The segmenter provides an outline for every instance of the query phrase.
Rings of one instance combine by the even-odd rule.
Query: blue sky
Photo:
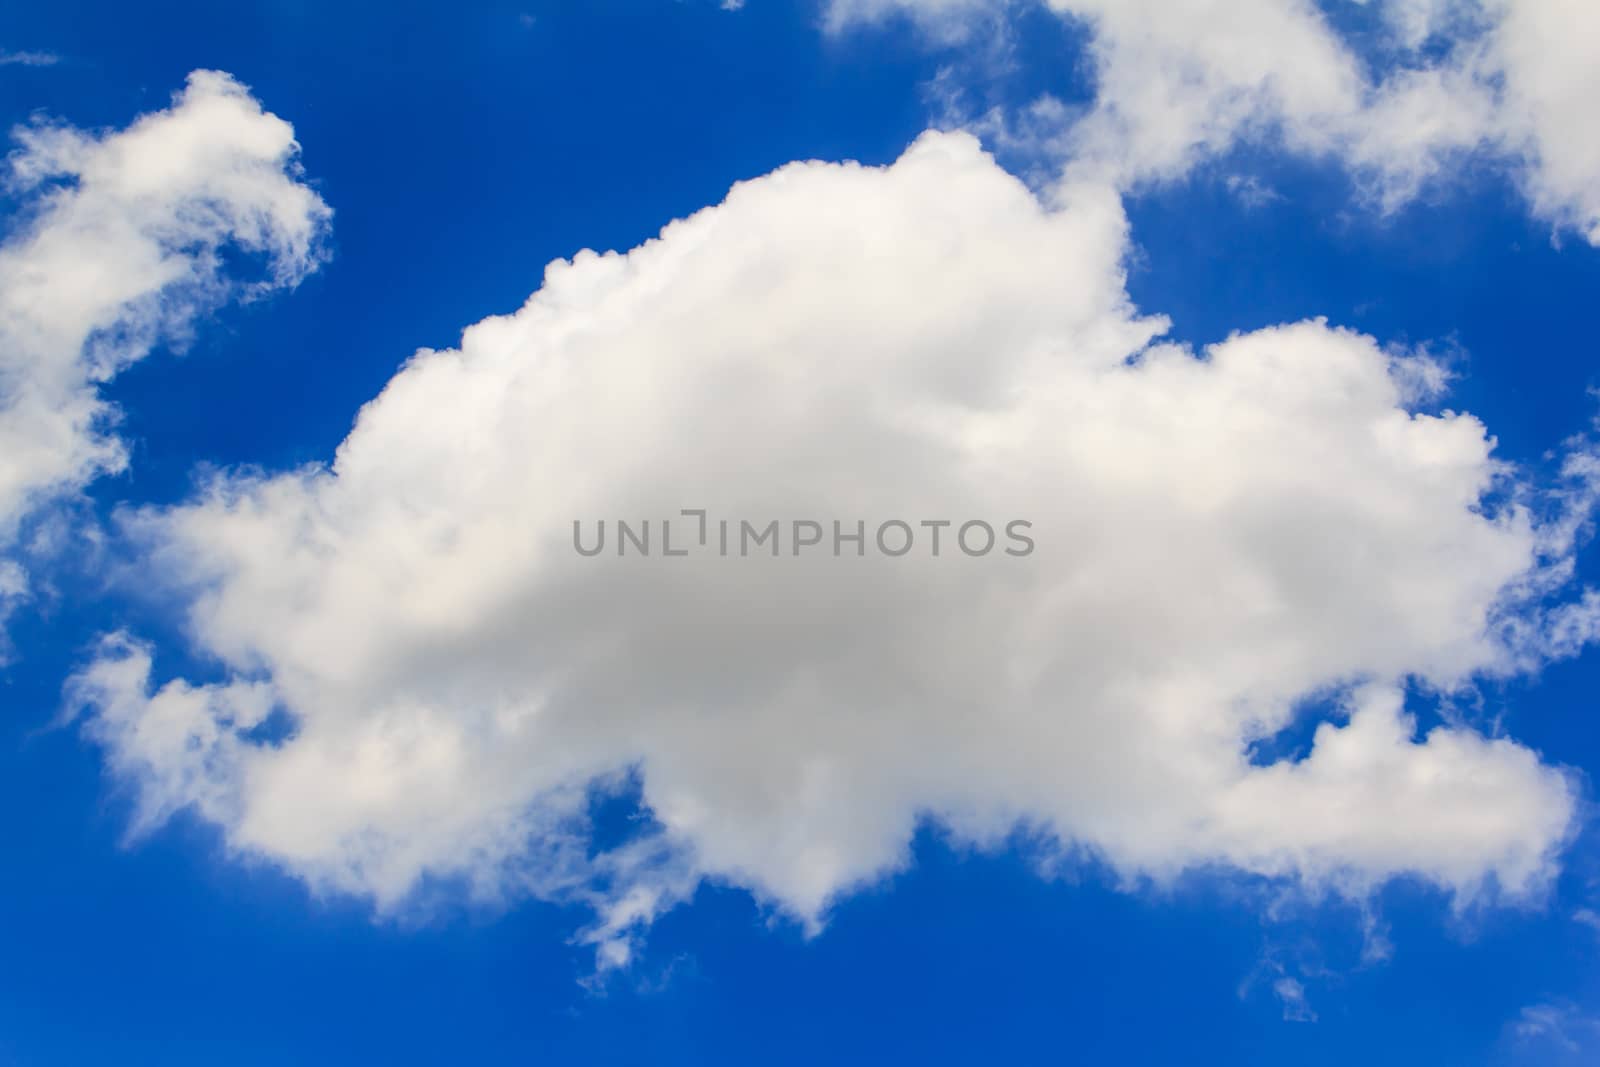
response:
[[[1378,119],[1291,113],[1135,176],[1129,144],[1059,140],[1100,99],[1087,25],[1026,5],[897,7],[800,3],[635,2],[494,5],[27,5],[0,12],[0,49],[55,59],[0,64],[0,119],[110,130],[169,106],[192,70],[226,71],[293,130],[303,173],[272,178],[309,189],[333,210],[301,281],[250,300],[219,300],[101,386],[129,463],[46,493],[22,521],[59,539],[51,550],[4,546],[26,566],[30,590],[6,622],[0,782],[7,871],[0,885],[0,1063],[576,1063],[922,1062],[1559,1064],[1588,1062],[1600,1046],[1600,857],[1588,819],[1600,734],[1591,714],[1600,661],[1547,635],[1597,575],[1585,501],[1558,467],[1593,450],[1597,253],[1582,234],[1600,175],[1552,191],[1500,129],[1466,152],[1446,145],[1414,187],[1385,169],[1396,142],[1364,140]],[[207,478],[249,497],[252,480],[330,463],[356,418],[418,349],[455,349],[469,324],[518,311],[555,261],[587,249],[626,251],[791,160],[893,165],[927,127],[968,127],[1045,201],[1063,173],[1115,193],[1060,209],[1087,220],[1057,249],[1027,246],[1003,180],[951,147],[952,171],[1005,203],[951,221],[983,345],[960,333],[971,368],[1003,365],[1007,319],[1059,323],[1047,305],[1112,288],[1086,315],[1132,330],[1117,292],[1193,349],[1319,316],[1452,373],[1448,391],[1407,402],[1424,417],[1468,411],[1485,425],[1526,504],[1571,567],[1507,614],[1545,637],[1480,648],[1489,597],[1519,581],[1516,539],[1467,507],[1398,504],[1355,566],[1390,593],[1345,597],[1332,562],[1282,570],[1354,620],[1324,631],[1319,610],[1298,617],[1308,648],[1348,639],[1354,650],[1327,668],[1243,667],[1237,696],[1276,707],[1255,759],[1304,762],[1371,684],[1392,684],[1418,723],[1407,753],[1433,728],[1506,742],[1464,775],[1506,772],[1505,795],[1449,794],[1413,818],[1397,810],[1400,861],[1380,832],[1320,858],[1321,799],[1298,822],[1197,846],[1075,814],[1099,795],[972,786],[1006,816],[941,817],[986,771],[966,770],[919,712],[897,719],[881,781],[917,783],[892,796],[839,770],[845,817],[789,822],[811,795],[794,793],[766,823],[674,785],[769,751],[729,741],[639,703],[640,755],[612,766],[575,740],[569,756],[581,836],[537,838],[578,852],[461,859],[429,836],[436,815],[467,837],[492,817],[449,822],[453,792],[404,782],[369,827],[404,860],[344,864],[356,845],[278,829],[276,796],[249,792],[270,770],[239,770],[186,795],[115,722],[109,696],[83,716],[62,688],[103,657],[102,634],[128,632],[152,658],[152,689],[177,678],[231,702],[238,680],[274,687],[250,756],[297,751],[318,719],[380,693],[492,693],[512,704],[544,690],[498,660],[436,692],[393,665],[346,688],[308,682],[323,661],[279,633],[323,633],[271,597],[274,554],[244,558],[245,528],[208,523]],[[1289,476],[1209,432],[1202,408],[1172,485],[1209,486],[1187,463],[1206,461],[1274,560],[1281,530],[1301,531],[1284,558],[1322,560],[1319,538],[1272,512],[1328,506],[1327,537],[1359,542],[1369,527],[1341,523],[1353,500],[1412,498],[1456,474],[1377,456],[1347,492],[1338,452]],[[891,204],[923,205],[924,186],[857,193],[848,172],[817,171],[818,192],[790,202],[770,184],[703,238],[709,247],[816,210],[810,229],[838,240],[842,272],[861,251],[837,235],[883,231],[880,272],[922,277],[893,253],[918,235]],[[1141,585],[1139,559],[1076,547],[1053,556],[1126,578],[1107,614],[1016,637],[1088,642],[1227,611],[1233,587]],[[1146,463],[1136,404],[1091,440],[1113,477],[1084,476],[1096,522],[1156,558],[1222,534],[1116,495]],[[393,389],[369,452],[418,471],[477,426],[534,425],[555,415],[472,410],[478,393],[430,380],[414,403]],[[563,403],[638,452],[672,454],[680,465],[616,475],[627,488],[752,448],[728,435],[706,454],[675,449],[721,424],[678,394],[617,413],[576,385]],[[1273,378],[1226,394],[1224,421],[1270,425],[1286,455],[1352,444],[1316,396]],[[695,362],[670,311],[639,312],[576,285],[542,330],[603,330],[637,312],[638,381],[660,360],[738,389]],[[1370,71],[1432,63],[1470,33],[1448,27],[1397,60],[1373,10],[1329,3],[1325,24]],[[889,288],[843,313],[816,297],[807,314],[919,358],[921,303]],[[587,691],[630,708],[622,682],[679,693],[651,629]],[[640,258],[709,349],[716,325],[694,309],[745,297],[686,288],[728,279],[709,267],[660,268]],[[727,505],[838,501],[782,454]],[[900,677],[827,676],[820,705],[914,683],[939,657],[907,636]],[[401,571],[370,611],[374,663],[415,634],[384,639],[382,621],[442,593]],[[522,522],[547,482],[530,452],[477,527]],[[1060,755],[1059,778],[1131,780],[1118,745]],[[1362,643],[1405,612],[1406,581],[1421,568],[1446,609]],[[1030,268],[1090,252],[1123,211],[1129,244],[1058,280]],[[438,649],[516,640],[462,604]],[[753,834],[821,850],[840,872],[815,890],[811,868],[748,842]],[[840,400],[786,441],[818,449],[857,425]],[[370,507],[439,491],[385,471],[370,476]],[[3,221],[14,248],[44,201],[13,183]],[[305,581],[334,590],[387,545],[380,539]],[[1563,137],[1596,135],[1590,116],[1539,128],[1550,172]],[[1571,809],[1552,827],[1527,793],[1566,780]],[[354,531],[367,513],[354,488],[320,499]],[[605,933],[629,889],[653,895],[644,919]],[[964,505],[932,480],[907,506],[942,514]],[[529,587],[530,611],[573,611],[559,583]],[[832,359],[800,330],[773,348],[785,359]],[[770,238],[775,299],[787,299],[787,246]],[[1550,844],[1522,886],[1512,857],[1528,842]],[[261,252],[224,251],[222,272],[259,273]],[[889,808],[886,851],[852,836]],[[1022,116],[1045,93],[1060,107],[1030,136]],[[654,495],[571,496],[659,513]],[[197,578],[171,558],[210,552],[224,562]],[[952,702],[949,715],[987,732],[984,705]],[[977,570],[950,597],[1011,587]],[[299,776],[284,788],[314,807],[323,779]],[[761,632],[789,649],[826,624]],[[571,862],[583,885],[553,884],[539,865]],[[806,712],[796,734],[856,734]],[[840,389],[911,373],[887,360]],[[879,593],[887,614],[923,602],[895,586]],[[1208,647],[1185,621],[1171,655]],[[1008,505],[1051,510],[1028,481]],[[723,642],[720,615],[680,631]],[[236,614],[203,614],[208,582]],[[1332,151],[1297,144],[1335,125]],[[640,867],[595,860],[641,847]],[[949,372],[976,393],[990,371]],[[1188,675],[1180,709],[1208,700]],[[648,618],[645,590],[616,610]],[[722,692],[694,676],[682,693]],[[714,814],[695,824],[686,795]]]

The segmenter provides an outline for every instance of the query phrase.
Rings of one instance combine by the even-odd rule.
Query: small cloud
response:
[[[1230,175],[1225,180],[1226,189],[1240,201],[1245,208],[1257,208],[1272,202],[1284,199],[1281,193],[1253,176]]]
[[[1293,977],[1282,976],[1273,983],[1273,991],[1283,1005],[1283,1020],[1293,1022],[1316,1022],[1317,1015],[1308,1002],[1303,983]]]
[[[1572,914],[1573,921],[1589,927],[1600,933],[1600,914],[1589,908],[1580,908]]]
[[[0,666],[6,666],[10,661],[11,648],[7,640],[4,625],[17,606],[29,597],[30,592],[27,573],[14,561],[0,559]]]
[[[1271,982],[1268,987],[1281,1005],[1283,1019],[1288,1022],[1315,1022],[1318,1018],[1316,1011],[1310,1006],[1304,981],[1290,972],[1290,968],[1278,957],[1278,950],[1269,948],[1249,974],[1244,979],[1236,992],[1242,1001],[1263,983]],[[1305,977],[1330,977],[1331,972],[1316,963],[1304,965],[1293,968]]]
[[[745,5],[745,0],[722,0],[720,6],[723,11],[740,11]]]
[[[518,23],[523,30],[530,30],[535,27],[537,20],[535,15],[526,12],[518,14]]]
[[[1511,1022],[1509,1030],[1517,1045],[1525,1047],[1533,1046],[1574,1056],[1586,1049],[1593,1051],[1596,1036],[1600,1034],[1600,1022],[1583,1014],[1576,1006],[1567,1001],[1529,1005],[1522,1009],[1519,1016]]]
[[[11,51],[0,48],[0,66],[24,66],[39,67],[55,65],[60,61],[60,57],[54,53],[39,51]]]
[[[1395,948],[1389,937],[1388,925],[1377,915],[1369,905],[1363,905],[1361,912],[1362,944],[1360,959],[1363,965],[1373,965],[1385,962],[1392,958]]]

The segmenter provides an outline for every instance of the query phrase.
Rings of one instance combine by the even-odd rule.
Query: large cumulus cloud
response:
[[[743,886],[797,918],[817,922],[836,895],[902,864],[916,820],[931,815],[965,840],[995,842],[1021,823],[1133,876],[1163,877],[1210,863],[1358,894],[1393,875],[1412,874],[1459,894],[1537,892],[1574,817],[1574,784],[1527,748],[1457,723],[1419,732],[1402,703],[1407,681],[1448,689],[1518,666],[1501,621],[1550,556],[1553,538],[1522,509],[1476,418],[1412,408],[1435,367],[1318,320],[1253,331],[1199,353],[1158,341],[1167,324],[1132,307],[1124,290],[1127,224],[1110,185],[1065,184],[1047,206],[961,134],[926,134],[889,168],[799,162],[753,181],[635,250],[557,261],[522,309],[469,327],[456,350],[419,352],[368,406],[330,464],[276,475],[221,475],[191,504],[127,516],[156,576],[185,590],[191,639],[228,677],[208,684],[152,676],[150,650],[122,634],[73,683],[90,731],[138,799],[142,826],[187,808],[219,826],[229,847],[327,887],[400,908],[427,878],[463,879],[480,890],[591,899],[606,960],[623,959],[628,930],[709,877]],[[683,508],[737,521],[816,521],[825,542],[801,553],[662,556],[660,520],[693,532]],[[950,544],[886,558],[870,532],[889,520],[1031,522],[1032,553],[970,556]],[[635,774],[656,829],[597,856],[584,821],[589,788]],[[1262,765],[1250,753],[1314,697],[1340,706],[1303,759]],[[572,523],[654,522],[653,554],[577,553]],[[867,526],[868,550],[832,553],[833,521]]]

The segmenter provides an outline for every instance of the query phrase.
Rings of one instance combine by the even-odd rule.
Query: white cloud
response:
[[[169,108],[142,117],[124,130],[96,134],[42,122],[12,131],[19,148],[7,160],[9,188],[23,203],[0,250],[0,552],[13,546],[22,523],[45,503],[126,466],[126,447],[113,431],[117,412],[99,396],[99,385],[148,354],[160,340],[183,342],[198,318],[224,301],[295,283],[319,262],[318,241],[330,211],[300,179],[292,128],[260,107],[243,86],[220,72],[194,72]],[[262,260],[265,270],[253,281],[234,280],[224,265],[223,249],[230,246]]]
[[[523,309],[470,327],[457,351],[420,351],[363,412],[330,468],[220,479],[191,505],[127,517],[151,555],[144,575],[188,590],[193,641],[234,677],[211,686],[152,678],[148,651],[117,637],[73,685],[114,771],[138,793],[144,827],[187,805],[221,828],[232,850],[272,861],[311,883],[402,907],[425,876],[466,879],[480,892],[578,896],[595,904],[602,963],[626,961],[630,931],[710,877],[744,887],[811,923],[838,894],[904,864],[915,820],[932,814],[963,839],[992,844],[1023,822],[1138,879],[1214,864],[1352,894],[1404,873],[1463,895],[1538,893],[1574,816],[1574,785],[1525,747],[1451,724],[1419,736],[1400,699],[1406,678],[1446,688],[1520,663],[1495,623],[1550,545],[1522,508],[1479,506],[1508,477],[1472,416],[1411,414],[1406,395],[1428,370],[1360,335],[1311,321],[1238,335],[1201,354],[1152,341],[1167,325],[1132,308],[1123,287],[1126,223],[1112,189],[1074,185],[1049,209],[961,134],[927,134],[890,168],[800,162],[748,183],[636,250],[557,261]],[[791,556],[661,558],[659,521],[686,507],[733,519],[866,520],[1030,520],[1037,549],[1027,557],[943,555]],[[592,860],[584,820],[586,787],[634,771],[661,832]],[[1346,718],[1320,727],[1304,761],[1253,766],[1249,744],[1285,725],[1306,696],[1335,696]],[[657,519],[655,557],[578,556],[572,521]],[[273,707],[293,717],[293,734],[264,741],[260,725]]]
[[[1375,5],[1394,33],[1397,43],[1407,49],[1417,49],[1446,30],[1460,27],[1460,21],[1473,13],[1478,6],[1476,0],[1378,0]],[[1354,0],[1360,4],[1370,4],[1373,0]]]
[[[21,566],[10,560],[0,560],[0,666],[8,662],[12,651],[6,632],[6,623],[19,605],[28,599],[29,591],[26,573]]]
[[[0,66],[51,66],[59,62],[59,57],[53,53],[41,51],[16,51],[0,49]]]
[[[1541,1064],[1593,1062],[1595,1052],[1600,1050],[1600,1020],[1583,1012],[1577,1005],[1565,1000],[1554,1000],[1524,1007],[1517,1018],[1506,1027],[1505,1050],[1512,1053],[1514,1062],[1530,1062],[1526,1057],[1533,1053]]]
[[[1332,28],[1321,6],[1308,0],[1050,0],[1047,7],[1088,27],[1096,83],[1094,103],[1082,117],[1063,118],[1053,148],[1075,177],[1107,179],[1126,187],[1174,179],[1243,142],[1276,143],[1294,152],[1343,161],[1378,205],[1391,210],[1470,155],[1498,158],[1522,185],[1536,214],[1563,229],[1575,229],[1600,245],[1600,138],[1595,137],[1592,101],[1600,94],[1600,6],[1557,0],[1376,0],[1392,34],[1381,55],[1361,55]],[[909,14],[940,42],[958,42],[1015,6],[1006,0],[834,0],[827,24],[836,31],[854,23],[882,21],[897,12]]]
[[[1292,1022],[1316,1022],[1317,1014],[1310,1004],[1303,985],[1298,979],[1285,975],[1275,980],[1273,984],[1273,992],[1282,1005],[1284,1021]]]
[[[1016,0],[830,0],[824,12],[824,27],[830,32],[837,32],[856,24],[881,24],[907,17],[920,29],[942,44],[956,44],[968,41],[975,26],[993,23],[994,18],[1017,6]]]
[[[1284,199],[1283,195],[1253,175],[1230,175],[1225,180],[1226,187],[1244,207],[1251,209],[1258,208]]]
[[[1600,6],[1576,0],[1499,0],[1490,7],[1501,19],[1488,44],[1489,72],[1503,74],[1506,86],[1501,132],[1510,149],[1525,152],[1530,162],[1521,174],[1534,207],[1543,216],[1584,233],[1591,244],[1600,245],[1600,145],[1594,101],[1600,98]]]

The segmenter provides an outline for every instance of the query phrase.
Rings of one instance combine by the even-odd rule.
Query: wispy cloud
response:
[[[0,49],[0,66],[25,66],[38,67],[55,65],[60,61],[60,57],[54,53],[41,51],[13,51]]]
[[[1586,1014],[1571,1002],[1559,1000],[1553,1002],[1533,1004],[1523,1008],[1518,1017],[1509,1024],[1509,1034],[1515,1047],[1525,1052],[1532,1048],[1541,1049],[1556,1062],[1569,1062],[1568,1058],[1593,1053],[1595,1038],[1600,1035],[1600,1020]]]
[[[1273,985],[1273,992],[1283,1005],[1283,1017],[1286,1021],[1297,1022],[1313,1022],[1317,1020],[1317,1015],[1308,1002],[1303,984],[1297,979],[1286,976],[1278,979]]]

